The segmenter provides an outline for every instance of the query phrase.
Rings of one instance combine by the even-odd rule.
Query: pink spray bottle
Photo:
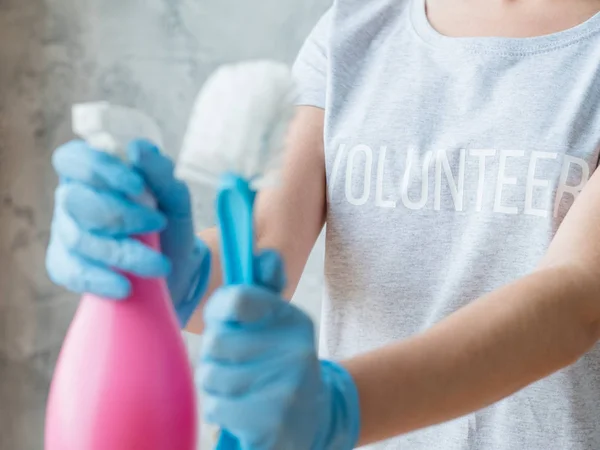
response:
[[[196,446],[196,398],[192,372],[165,280],[130,277],[133,289],[130,298],[118,302],[87,295],[83,297],[64,342],[54,374],[47,406],[45,440],[45,450],[194,450]],[[76,105],[73,110],[73,130],[95,147],[118,153],[130,139],[144,137],[161,144],[159,129],[151,120],[137,111],[104,103]],[[160,246],[158,234],[139,236],[141,241],[158,250]],[[145,201],[154,202],[148,195]]]

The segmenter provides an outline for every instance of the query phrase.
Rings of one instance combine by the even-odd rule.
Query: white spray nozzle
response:
[[[107,102],[92,102],[72,105],[72,131],[87,141],[90,146],[97,150],[109,153],[124,159],[126,147],[133,139],[147,139],[159,147],[163,148],[162,136],[159,128],[151,118],[134,109],[111,104]],[[150,192],[146,191],[136,200],[143,204],[154,207],[156,203]]]
[[[107,102],[92,102],[72,105],[72,124],[73,132],[83,138],[94,148],[100,150],[123,157],[126,145],[134,139],[145,139],[149,140],[159,147],[163,148],[162,136],[159,128],[151,118],[134,109],[111,104]]]

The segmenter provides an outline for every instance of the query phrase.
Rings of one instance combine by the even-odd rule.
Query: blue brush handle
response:
[[[221,430],[218,442],[214,450],[241,450],[241,447],[236,437],[231,434],[225,430]]]
[[[255,197],[255,193],[250,187],[247,181],[233,174],[226,174],[221,177],[217,200],[217,220],[220,231],[221,247],[221,262],[223,273],[224,285],[254,285],[254,244],[253,221],[253,208]],[[240,450],[241,447],[237,439],[226,430],[222,430],[215,450]]]

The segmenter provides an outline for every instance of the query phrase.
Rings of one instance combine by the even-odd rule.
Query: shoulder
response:
[[[348,28],[377,30],[388,24],[398,23],[410,14],[411,6],[414,1],[424,1],[422,0],[337,0],[333,5],[329,12],[334,26]]]
[[[378,40],[387,38],[393,32],[409,23],[410,12],[413,1],[424,1],[422,0],[337,0],[327,14],[327,21],[330,28],[329,33],[329,43],[332,53],[342,54],[349,51],[355,55],[368,51],[372,44]]]

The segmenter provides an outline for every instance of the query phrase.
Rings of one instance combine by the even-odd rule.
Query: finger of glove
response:
[[[55,229],[53,234],[70,254],[74,254],[96,263],[144,277],[165,277],[170,273],[171,265],[169,260],[162,254],[153,250],[137,240],[128,238],[114,238],[98,235],[79,229],[73,220],[65,214],[60,214],[56,217],[53,225]]]
[[[255,258],[255,278],[259,285],[274,292],[274,293],[281,294],[285,287],[287,282],[283,260],[277,252],[269,249],[264,249]]]
[[[174,165],[171,159],[161,153],[157,147],[149,141],[141,140],[135,140],[130,143],[128,147],[128,157],[133,166],[137,169],[144,179],[157,201],[159,208],[169,216],[184,217],[191,217],[191,206],[189,190],[186,185],[174,177]]]
[[[197,368],[195,379],[197,388],[209,394],[224,397],[234,396],[235,397],[246,394],[260,379],[266,376],[260,372],[260,365],[254,364],[249,376],[245,373],[240,373],[239,367],[226,366],[211,364],[202,364]]]
[[[250,326],[260,326],[265,324],[271,318],[276,315],[283,306],[287,304],[276,294],[264,288],[256,286],[228,286],[217,290],[207,304],[204,311],[205,322],[209,325],[219,326],[220,324],[227,323],[243,327]]]
[[[76,183],[66,183],[58,187],[56,194],[56,202],[57,208],[62,209],[73,219],[80,229],[108,236],[119,237],[160,231],[166,227],[166,218],[159,212],[148,207],[131,202],[123,197],[106,192],[102,192],[85,185]]]
[[[246,328],[235,325],[225,324],[218,326],[207,325],[202,339],[201,354],[202,361],[215,362],[226,364],[243,364],[277,358],[281,355],[296,356],[300,357],[306,353],[315,352],[314,345],[314,329],[311,322],[304,320],[299,313],[297,319],[293,319],[291,314],[266,327],[258,327]]]
[[[225,363],[218,361],[204,361],[197,366],[195,377],[198,388],[212,395],[224,397],[237,397],[246,396],[258,390],[265,391],[270,390],[274,383],[287,385],[293,389],[300,381],[300,373],[305,372],[301,369],[306,363],[305,359],[293,354],[282,352],[272,352],[261,359],[243,363]],[[316,355],[314,351],[308,357],[315,359]]]
[[[245,363],[259,359],[264,359],[276,345],[278,336],[270,330],[259,329],[251,330],[240,330],[239,327],[213,327],[207,326],[203,335],[201,350],[201,355],[202,361],[220,362],[234,364],[241,363]]]
[[[46,266],[50,279],[55,283],[75,293],[89,293],[116,300],[126,298],[131,290],[131,286],[126,277],[105,267],[76,255],[71,254],[57,242],[51,242],[46,257]]]
[[[201,239],[194,237],[193,249],[188,258],[174,260],[173,265],[174,271],[173,276],[168,278],[168,285],[181,327],[185,327],[196,310],[204,295],[208,286],[210,280],[211,260],[211,255],[210,250]],[[175,276],[178,274],[182,276]]]
[[[216,424],[236,435],[253,441],[261,438],[262,434],[277,433],[289,401],[289,387],[281,385],[267,393],[260,391],[241,397],[230,397],[214,395],[202,391],[201,403],[203,415],[206,423]]]
[[[88,144],[82,141],[72,141],[56,149],[52,158],[53,167],[60,177],[72,180],[99,189],[105,189],[128,196],[139,196],[144,190],[144,181],[140,174],[113,155],[91,148]]]

